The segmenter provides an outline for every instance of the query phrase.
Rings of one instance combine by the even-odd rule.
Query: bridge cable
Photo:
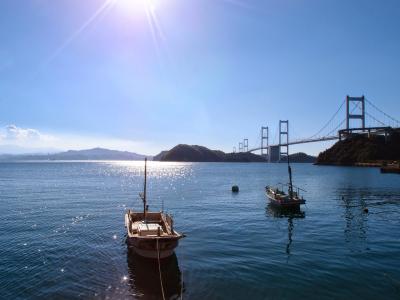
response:
[[[346,120],[346,118],[342,120],[334,129],[330,131],[327,135],[328,136],[337,130],[337,129],[341,127],[342,125]],[[355,110],[356,109],[359,107],[359,103],[358,102],[355,106],[354,104],[353,110],[352,108],[351,112],[352,114]]]
[[[366,112],[365,113],[365,114],[372,118],[372,119],[378,123],[379,123],[384,126],[387,126],[387,124],[386,124],[381,121],[377,119],[373,116],[370,114]]]
[[[345,123],[346,119],[346,118],[344,119],[333,129],[329,132],[328,132],[327,136],[328,136],[336,131]]]
[[[295,126],[293,126],[293,125],[290,121],[288,130],[290,134],[290,136],[289,134],[290,139],[293,139],[293,136],[297,136],[297,133],[295,129],[294,130]],[[294,140],[289,140],[288,142],[290,143],[291,142],[295,142],[301,140],[301,138],[298,138]]]
[[[379,112],[381,113],[390,119],[398,124],[400,124],[400,121],[391,116],[384,112],[372,103],[372,102],[365,98],[365,101],[369,104]]]
[[[278,135],[279,130],[278,126],[275,131],[275,134],[273,140],[273,144],[272,142],[273,145],[276,144],[276,140]]]
[[[308,138],[311,139],[321,133],[333,120],[340,111],[345,103],[346,101],[345,99],[341,104],[337,111],[336,111],[326,124],[316,133],[310,137]]]

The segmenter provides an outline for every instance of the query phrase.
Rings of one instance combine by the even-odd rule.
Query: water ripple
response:
[[[268,184],[286,180],[286,167],[280,164],[156,163],[152,161],[149,165],[149,203],[152,210],[165,209],[174,215],[176,228],[188,234],[180,244],[173,259],[163,265],[163,275],[168,286],[168,295],[173,299],[178,299],[182,290],[186,299],[293,299],[312,297],[318,299],[379,299],[398,299],[400,295],[399,227],[400,223],[400,176],[384,176],[374,169],[325,167],[308,165],[293,165],[295,183],[307,188],[307,205],[296,214],[273,211],[266,203],[263,187]],[[160,299],[160,290],[158,272],[153,265],[138,259],[126,248],[123,215],[126,208],[142,209],[137,195],[143,187],[143,170],[141,162],[44,162],[36,163],[0,164],[0,208],[1,212],[0,241],[0,299],[24,298],[41,299],[45,298]],[[230,190],[232,184],[240,185],[240,193],[234,196]]]

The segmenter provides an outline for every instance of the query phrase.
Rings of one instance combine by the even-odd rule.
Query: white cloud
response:
[[[11,141],[21,141],[36,140],[40,140],[42,137],[39,131],[34,129],[17,127],[16,125],[7,125],[5,128],[4,132],[5,132],[2,136],[3,141],[4,140]]]
[[[159,152],[160,146],[144,141],[137,141],[104,137],[92,136],[87,136],[61,133],[53,134],[44,133],[36,129],[28,128],[22,128],[15,125],[8,125],[0,129],[0,153],[11,153],[22,152],[26,153],[31,152],[53,152],[69,150],[78,150],[99,147],[118,150],[129,151],[145,154],[156,154]],[[18,149],[9,146],[15,146],[19,148],[19,151],[1,150],[4,149]]]

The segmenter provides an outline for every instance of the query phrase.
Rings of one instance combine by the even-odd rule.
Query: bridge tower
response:
[[[346,98],[346,129],[350,129],[350,119],[360,119],[361,121],[362,127],[360,128],[364,129],[365,127],[365,99],[364,95],[360,97],[351,97],[347,95]],[[352,114],[352,112],[350,112],[350,104],[351,102],[355,102],[357,106],[361,103],[361,114]]]
[[[289,144],[288,146],[289,140],[289,121],[287,120],[280,120],[279,123],[279,161],[281,161],[283,155],[289,155]]]
[[[241,153],[239,152],[243,152],[243,143],[241,142],[239,142],[238,152]]]
[[[248,140],[246,137],[243,141],[243,152],[248,152],[249,148],[248,147]]]
[[[269,128],[267,127],[262,126],[261,129],[261,156],[265,156],[268,157],[269,155]],[[266,148],[266,152],[264,155],[264,151]]]

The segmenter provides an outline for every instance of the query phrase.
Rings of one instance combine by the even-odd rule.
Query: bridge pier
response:
[[[248,147],[248,139],[245,138],[243,141],[243,152],[248,152],[249,148]]]
[[[276,146],[269,146],[268,149],[269,154],[268,158],[268,162],[278,162],[280,159],[280,146],[278,145],[274,145]]]
[[[365,99],[364,95],[360,97],[351,97],[347,95],[346,98],[346,129],[350,129],[350,119],[357,119],[361,120],[362,129],[363,128],[365,128]],[[352,102],[356,102],[357,107],[361,102],[361,114],[352,114],[352,112],[350,112],[350,103]]]
[[[279,123],[279,161],[281,161],[283,155],[288,156],[289,154],[289,121],[287,120],[280,120]],[[286,141],[283,140],[286,139]]]
[[[269,130],[268,126],[266,127],[262,126],[261,129],[261,156],[267,157],[268,159],[269,155]],[[266,152],[268,153],[264,154],[264,150],[268,151]]]

